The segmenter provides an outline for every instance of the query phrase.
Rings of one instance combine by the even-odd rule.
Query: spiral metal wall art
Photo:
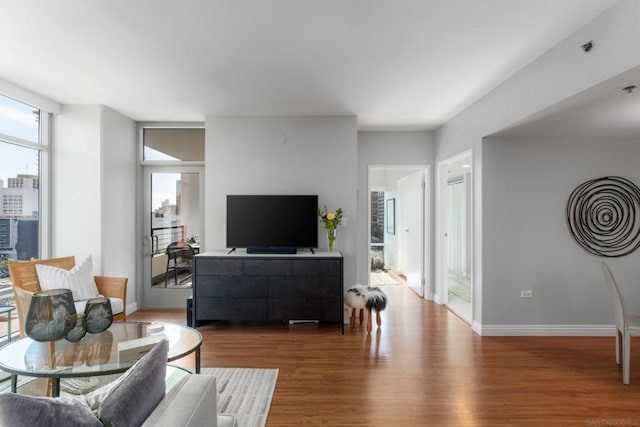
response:
[[[572,236],[579,245],[592,254],[609,257],[619,257],[629,254],[640,247],[640,221],[638,217],[640,213],[640,190],[634,183],[624,178],[611,176],[590,180],[580,185],[573,191],[568,200],[566,210],[568,226]]]

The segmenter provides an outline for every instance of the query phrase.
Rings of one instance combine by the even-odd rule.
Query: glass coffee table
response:
[[[142,339],[154,341],[152,339],[163,335],[169,342],[168,363],[195,352],[195,372],[200,374],[200,350],[202,342],[202,336],[199,331],[190,327],[175,324],[152,322],[114,322],[106,331],[96,334],[88,334],[78,342],[70,342],[63,339],[53,342],[37,342],[28,337],[13,342],[0,349],[0,369],[12,374],[11,392],[16,392],[18,375],[23,376],[48,378],[52,380],[51,393],[52,397],[58,397],[60,392],[60,380],[67,378],[94,377],[122,373],[134,364],[136,360],[125,356],[118,348],[131,347],[132,340]]]

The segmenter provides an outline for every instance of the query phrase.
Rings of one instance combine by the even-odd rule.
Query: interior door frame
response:
[[[425,164],[369,164],[367,174],[367,259],[370,260],[371,224],[371,201],[370,192],[379,190],[377,186],[372,185],[372,174],[374,169],[405,169],[415,171],[421,170],[423,173],[423,208],[421,225],[422,229],[421,283],[422,291],[421,297],[428,299],[432,299],[432,293],[428,291],[429,287],[426,278],[431,276],[432,267],[431,260],[431,201],[430,203],[431,185],[430,166]],[[371,275],[369,270],[367,276],[367,282],[370,286]],[[396,208],[399,202],[396,199]],[[396,219],[399,217],[396,212]],[[395,225],[397,230],[398,224]]]
[[[473,241],[474,231],[474,212],[473,171],[474,167],[473,162],[473,150],[470,149],[439,162],[438,161],[436,176],[436,229],[435,233],[436,237],[435,242],[436,246],[435,253],[435,282],[436,286],[434,294],[434,302],[443,305],[448,304],[447,273],[446,275],[448,246],[446,236],[448,228],[447,220],[448,214],[447,191],[447,175],[449,166],[453,164],[467,159],[471,165],[472,184],[469,188],[471,192],[470,198],[471,202],[470,211],[470,229],[468,232],[469,243],[472,249],[470,252],[471,259],[469,260],[471,271],[472,294],[473,296],[474,272],[474,245]],[[475,299],[472,295],[472,317],[471,321],[473,321],[475,306]]]
[[[142,250],[140,256],[141,278],[138,296],[142,308],[173,308],[186,306],[186,298],[193,293],[193,289],[148,289],[151,278],[151,266],[148,258],[151,252],[151,243],[148,234],[151,209],[150,203],[150,176],[154,173],[199,173],[200,223],[200,247],[205,248],[205,223],[204,219],[205,171],[204,166],[177,165],[146,165],[142,167],[141,179],[142,189],[140,201],[140,214],[141,227],[140,240],[142,244]]]

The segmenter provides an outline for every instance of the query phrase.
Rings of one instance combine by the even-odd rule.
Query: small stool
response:
[[[357,284],[347,290],[345,298],[345,305],[352,309],[350,321],[350,327],[353,329],[355,325],[356,314],[356,310],[359,310],[359,316],[360,324],[363,324],[363,317],[364,309],[368,310],[367,327],[368,334],[372,329],[372,310],[376,310],[376,320],[379,329],[381,326],[381,321],[380,312],[386,308],[387,302],[386,294],[378,287],[364,286]]]

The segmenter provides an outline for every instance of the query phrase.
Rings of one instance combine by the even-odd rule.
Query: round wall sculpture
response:
[[[634,183],[624,178],[611,176],[590,180],[580,185],[572,192],[568,200],[566,210],[568,226],[572,236],[579,245],[592,254],[609,257],[619,257],[629,254],[640,247],[640,221],[638,217],[640,213],[640,190]]]

